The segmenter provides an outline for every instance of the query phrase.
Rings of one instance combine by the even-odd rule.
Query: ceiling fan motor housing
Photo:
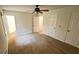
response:
[[[36,13],[37,12],[40,12],[40,9],[39,8],[35,8]]]

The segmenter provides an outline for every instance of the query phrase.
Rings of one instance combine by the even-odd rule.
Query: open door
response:
[[[0,15],[0,54],[3,53],[7,53],[7,42],[5,34],[3,21],[1,14]]]

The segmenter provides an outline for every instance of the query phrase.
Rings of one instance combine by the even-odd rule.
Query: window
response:
[[[9,33],[12,33],[16,31],[15,21],[15,17],[10,15],[6,15],[7,18],[8,28]]]

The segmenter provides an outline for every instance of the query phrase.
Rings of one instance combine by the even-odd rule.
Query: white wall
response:
[[[15,23],[16,23],[16,33],[17,33],[17,35],[25,35],[25,34],[32,33],[32,14],[29,14],[29,13],[24,13],[24,12],[4,11],[4,18],[5,18],[5,15],[12,15],[15,16]],[[4,21],[5,23],[6,21]],[[4,19],[5,20],[5,19]]]
[[[79,15],[79,7],[77,6],[70,6],[72,7],[58,8],[60,9],[51,10],[48,12],[43,14],[44,20],[44,32],[43,33],[52,37],[58,40],[65,42],[74,46],[79,47],[79,35],[78,37],[79,33],[79,25],[78,27],[79,23],[79,17],[78,19]],[[70,25],[70,24],[72,21],[77,23],[73,23],[73,25]],[[69,29],[71,26],[72,28],[72,29],[69,30]],[[73,32],[73,28],[75,29]],[[74,14],[77,13],[76,15]],[[68,30],[70,31],[69,33]]]

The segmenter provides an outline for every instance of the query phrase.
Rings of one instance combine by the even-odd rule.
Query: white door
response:
[[[61,41],[65,41],[67,31],[68,21],[69,23],[71,13],[59,11],[61,12],[57,13],[57,18],[56,29],[55,36],[56,34],[56,39],[60,40]]]
[[[0,53],[4,53],[6,51],[7,47],[7,42],[6,37],[4,32],[3,21],[1,17],[2,17],[0,14]]]
[[[79,12],[73,12],[71,18],[71,19],[68,30],[66,40],[66,42],[72,45],[79,47]]]
[[[48,25],[49,29],[48,27],[49,31],[49,36],[54,37],[55,37],[55,33],[56,23],[56,18],[57,18],[55,13],[51,13],[49,16],[49,20],[48,18],[49,22],[49,27]],[[46,19],[45,18],[45,20],[46,20]]]

